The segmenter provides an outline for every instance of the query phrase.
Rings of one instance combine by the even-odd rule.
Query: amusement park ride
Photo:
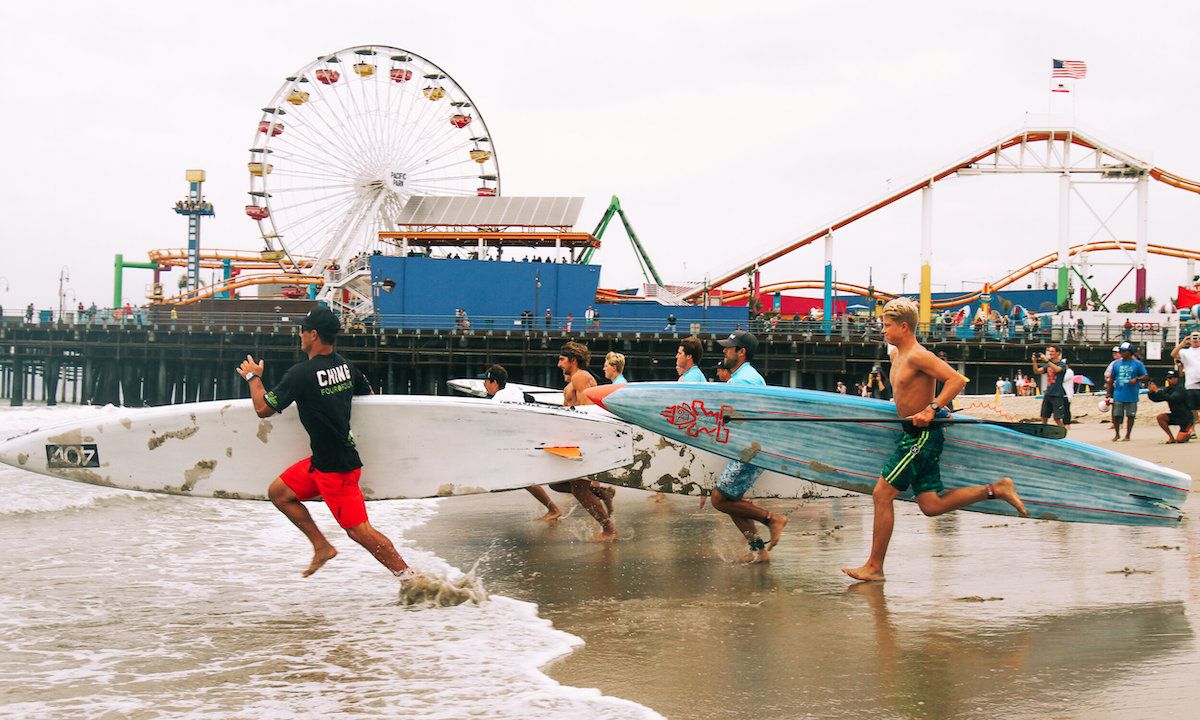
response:
[[[214,297],[234,297],[242,287],[272,287],[286,296],[323,298],[339,309],[359,314],[371,311],[370,280],[346,271],[364,255],[458,250],[481,258],[510,246],[566,248],[571,262],[588,264],[610,219],[619,216],[632,242],[649,289],[663,302],[708,303],[717,289],[750,276],[754,289],[721,293],[721,302],[744,300],[751,292],[772,293],[798,289],[823,290],[825,322],[832,318],[834,291],[890,299],[897,294],[833,279],[834,245],[838,231],[911,195],[920,193],[922,210],[920,308],[922,322],[928,322],[933,310],[973,302],[1046,267],[1058,269],[1058,304],[1067,302],[1072,272],[1091,301],[1105,296],[1087,284],[1089,256],[1102,251],[1122,254],[1134,276],[1139,307],[1146,300],[1146,259],[1152,254],[1184,259],[1191,279],[1200,250],[1151,244],[1147,232],[1149,180],[1200,195],[1200,184],[1139,159],[1073,127],[1046,125],[1018,130],[867,205],[700,283],[666,289],[615,196],[593,233],[575,233],[570,227],[550,224],[512,227],[509,214],[502,225],[470,220],[490,204],[511,200],[550,201],[556,198],[501,198],[498,159],[483,117],[466,91],[441,68],[417,54],[391,46],[355,46],[321,57],[290,74],[262,111],[249,152],[250,202],[244,207],[264,242],[262,251],[201,250],[200,221],[214,211],[201,193],[204,171],[188,171],[189,195],[174,210],[188,218],[188,247],[150,251],[150,263],[122,263],[118,256],[117,281],[124,266],[155,269],[154,303],[187,304]],[[975,176],[1047,174],[1059,175],[1058,249],[988,283],[980,290],[933,301],[931,290],[933,192],[938,181]],[[1103,218],[1084,200],[1099,226],[1088,243],[1069,244],[1071,198],[1097,183],[1129,186],[1125,199],[1136,197],[1136,238],[1118,239]],[[824,278],[759,284],[762,267],[817,241],[824,241]],[[420,204],[442,198],[470,198],[473,210],[455,206],[453,227],[413,220]],[[172,266],[187,267],[187,284],[174,297],[162,294],[157,273]],[[221,281],[202,286],[200,268],[222,270]],[[616,303],[631,296],[600,290],[596,300]]]

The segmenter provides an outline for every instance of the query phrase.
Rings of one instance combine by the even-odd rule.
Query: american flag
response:
[[[1052,78],[1057,78],[1061,77],[1077,79],[1085,79],[1087,74],[1087,67],[1085,62],[1076,60],[1066,60],[1052,59]]]

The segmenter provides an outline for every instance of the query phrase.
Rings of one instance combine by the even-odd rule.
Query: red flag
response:
[[[1190,289],[1183,286],[1179,286],[1176,304],[1176,307],[1180,309],[1191,307],[1200,304],[1200,291]]]

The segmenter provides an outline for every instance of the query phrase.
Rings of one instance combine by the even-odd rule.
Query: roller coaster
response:
[[[827,300],[835,286],[829,269],[832,237],[834,233],[917,192],[931,189],[936,182],[955,176],[991,174],[1050,173],[1062,175],[1089,174],[1107,179],[1138,179],[1145,176],[1175,188],[1200,194],[1200,183],[1138,159],[1075,128],[1023,128],[986,146],[867,205],[821,225],[815,229],[717,276],[702,286],[695,286],[680,295],[685,300],[698,303],[705,294],[757,271],[766,265],[819,240],[826,239],[826,278],[822,280],[798,280],[774,283],[758,290],[772,292],[787,289],[825,289]],[[1036,260],[993,283],[991,289],[999,289],[1042,267],[1058,262],[1062,274],[1071,255],[1087,252],[1110,250],[1135,251],[1141,259],[1146,253],[1195,260],[1198,256],[1195,250],[1148,244],[1143,236],[1137,241],[1109,240],[1067,248],[1061,233],[1059,250]],[[928,251],[922,250],[922,308],[947,307],[977,299],[982,291],[932,303],[929,292]],[[851,283],[836,283],[837,290],[864,295],[873,291]],[[745,299],[751,290],[723,296],[731,300]],[[1088,152],[1072,161],[1071,148],[1082,148]],[[894,297],[892,293],[873,292],[881,298]],[[922,230],[928,239],[928,227]]]
[[[992,292],[996,292],[1033,273],[1058,261],[1058,251],[1043,256],[985,285]],[[1086,243],[1071,246],[1068,252],[1071,257],[1087,253],[1110,251],[1130,252],[1136,250],[1136,242],[1127,240],[1111,240]],[[759,288],[760,293],[768,294],[790,290],[803,290],[822,289],[826,286],[823,280],[790,280],[764,285]],[[838,292],[866,297],[871,296],[886,301],[902,295],[851,283],[835,281],[832,288]],[[1194,261],[1200,260],[1200,250],[1149,244],[1147,250],[1150,254]],[[982,289],[932,301],[930,306],[935,309],[953,308],[976,302],[986,291]],[[750,289],[722,294],[722,302],[736,303],[746,300],[751,293]]]

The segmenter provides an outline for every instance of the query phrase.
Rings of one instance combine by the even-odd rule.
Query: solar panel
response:
[[[578,218],[583,202],[582,197],[472,197],[412,196],[404,206],[397,220],[398,225],[439,226],[482,226],[573,227]]]

